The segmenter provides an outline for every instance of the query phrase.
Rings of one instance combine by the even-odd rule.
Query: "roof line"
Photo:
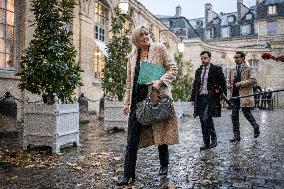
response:
[[[218,46],[210,44],[205,43],[205,42],[200,39],[199,39],[195,41],[201,43],[202,47],[205,48],[209,49],[223,52],[226,51],[231,51],[229,52],[234,51],[241,50],[245,52],[257,51],[261,51],[261,52],[265,51],[270,52],[271,50],[272,49],[262,48],[247,48],[237,47],[237,48],[222,46]]]

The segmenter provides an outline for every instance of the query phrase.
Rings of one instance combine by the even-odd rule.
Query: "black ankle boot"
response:
[[[130,184],[135,182],[135,176],[129,177],[130,178],[123,176],[122,176],[117,183],[117,186],[121,186],[128,185],[130,182]]]
[[[211,148],[215,148],[217,145],[217,138],[213,138],[215,139],[212,139],[212,141],[209,146]]]
[[[167,175],[168,173],[168,166],[161,166],[159,171],[159,175],[162,176],[163,175]]]
[[[259,126],[255,128],[254,131],[254,138],[256,138],[260,135]]]
[[[208,145],[204,145],[200,147],[200,151],[210,149],[210,146]]]
[[[240,139],[240,136],[236,136],[235,134],[234,138],[233,138],[228,141],[233,142],[240,141],[241,137]]]

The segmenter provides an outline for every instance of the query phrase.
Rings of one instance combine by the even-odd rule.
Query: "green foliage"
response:
[[[182,64],[182,53],[179,53],[175,54],[175,60],[179,69],[179,72],[177,76],[176,80],[174,80],[172,84],[173,88],[173,97],[174,101],[180,100],[183,101],[187,101],[191,92],[192,84],[192,78],[187,74],[183,74]]]
[[[32,8],[30,10],[34,12],[35,20],[33,24],[36,26],[32,39],[21,60],[22,69],[16,74],[21,77],[19,88],[23,90],[25,89],[35,94],[47,93],[56,95],[64,102],[72,102],[72,95],[74,95],[74,90],[77,86],[82,85],[80,75],[81,70],[79,65],[76,61],[76,52],[74,47],[71,42],[72,32],[68,31],[68,25],[71,24],[73,16],[73,11],[75,4],[75,0],[32,0],[31,3]]]
[[[114,16],[112,17],[111,30],[113,35],[112,38],[107,45],[108,51],[108,56],[106,61],[105,68],[103,86],[104,91],[106,96],[110,99],[116,99],[120,101],[123,99],[125,92],[125,85],[127,74],[127,60],[128,62],[127,56],[131,50],[131,44],[129,43],[128,32],[125,28],[124,24],[126,20],[125,15],[123,15],[117,6],[114,10]]]

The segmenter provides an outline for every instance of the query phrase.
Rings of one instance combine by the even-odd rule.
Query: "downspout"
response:
[[[82,65],[81,50],[82,38],[81,34],[82,24],[81,17],[82,13],[81,12],[81,5],[80,3],[79,10],[79,51],[78,55],[80,68]],[[79,86],[78,88],[79,96],[81,93],[81,86]]]
[[[259,32],[259,19],[257,22],[257,46],[259,46],[259,35],[260,37]]]

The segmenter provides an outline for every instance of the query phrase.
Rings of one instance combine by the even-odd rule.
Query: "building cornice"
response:
[[[193,39],[189,39],[182,41],[184,42],[186,46],[190,46],[193,45],[193,44],[202,46],[204,49],[208,49],[213,50],[219,52],[233,52],[237,51],[252,52],[269,52],[272,50],[268,48],[249,48],[237,47],[235,48],[231,47],[221,46],[205,43],[207,42],[203,42],[200,38],[195,38]]]

